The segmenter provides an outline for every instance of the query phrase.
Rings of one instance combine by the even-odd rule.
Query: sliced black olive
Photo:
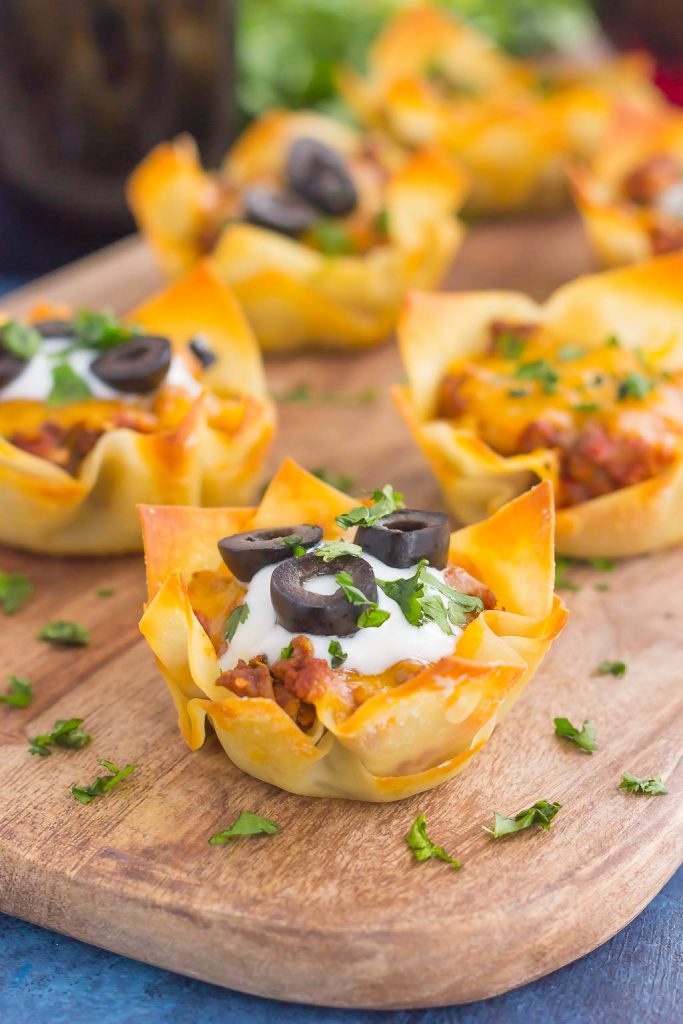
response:
[[[398,568],[407,568],[425,558],[437,570],[447,566],[450,537],[447,515],[438,512],[415,509],[405,509],[391,513],[379,520],[372,526],[359,526],[354,540],[367,552],[386,564]]]
[[[97,377],[112,388],[125,393],[146,393],[156,389],[166,376],[171,365],[172,353],[170,342],[165,337],[151,336],[138,336],[105,352],[94,360],[90,368]]]
[[[349,572],[354,586],[366,596],[369,602],[377,602],[377,586],[373,571],[368,562],[357,556],[345,555],[326,563],[313,553],[297,558],[292,558],[277,566],[272,575],[270,591],[271,599],[278,621],[290,632],[329,636],[350,636],[358,631],[357,621],[364,606],[351,604],[340,587],[331,594],[321,594],[305,589],[306,582],[320,576],[333,576],[342,571]]]
[[[193,354],[198,360],[204,369],[208,368],[217,361],[217,357],[203,336],[197,336],[192,338],[189,344],[189,348]]]
[[[72,321],[61,319],[45,319],[34,322],[30,325],[39,332],[44,339],[64,339],[73,337],[75,333]]]
[[[4,388],[14,380],[22,371],[27,365],[27,361],[19,358],[6,350],[0,346],[0,388]]]
[[[242,582],[249,582],[258,571],[264,567],[292,557],[294,544],[283,543],[286,538],[295,538],[300,546],[307,549],[320,542],[322,538],[322,529],[318,526],[300,524],[296,525],[259,529],[226,537],[218,542],[219,551],[225,563],[236,578]]]
[[[318,140],[306,137],[296,140],[290,150],[285,173],[288,185],[292,190],[319,209],[331,215],[338,216],[350,213],[357,205],[358,197],[356,189],[342,156],[335,150]]]
[[[317,218],[316,210],[300,197],[292,193],[254,185],[244,193],[244,208],[246,221],[291,236],[296,236],[309,229]]]

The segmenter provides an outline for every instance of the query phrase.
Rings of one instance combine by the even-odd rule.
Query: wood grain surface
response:
[[[119,952],[233,988],[288,1000],[357,1007],[427,1006],[480,999],[522,984],[582,955],[623,927],[656,893],[681,861],[683,818],[681,751],[683,744],[683,549],[624,563],[603,579],[611,590],[595,590],[596,575],[584,569],[574,574],[582,589],[566,596],[573,612],[569,625],[522,699],[465,773],[433,792],[388,806],[293,797],[240,774],[212,738],[199,753],[189,754],[177,733],[174,710],[136,626],[144,593],[141,559],[57,560],[0,551],[0,569],[28,573],[36,594],[18,615],[0,620],[0,671],[33,679],[35,698],[28,710],[0,707],[0,910]],[[441,505],[436,486],[385,394],[402,372],[392,345],[361,356],[302,355],[268,362],[272,391],[281,395],[305,380],[317,394],[379,388],[380,398],[367,404],[284,403],[272,465],[288,453],[308,466],[347,471],[362,486],[392,481],[417,505]],[[456,287],[520,287],[541,298],[589,265],[578,223],[563,219],[473,228],[451,276]],[[129,240],[17,293],[4,305],[18,312],[40,296],[121,310],[131,307],[160,282],[148,255],[138,240]],[[551,833],[530,832],[496,843],[482,829],[496,809],[509,815],[542,797],[563,803]],[[29,757],[26,739],[71,716],[84,717],[94,743],[81,751],[58,751],[50,758]],[[460,873],[439,862],[414,864],[403,837],[418,812],[425,811],[431,835],[465,863]],[[118,790],[87,806],[74,802],[68,788],[94,779],[101,756],[139,767]],[[264,814],[282,825],[281,834],[210,848],[208,837],[228,825],[242,809]],[[89,648],[58,651],[35,639],[41,624],[56,617],[83,621],[93,632]],[[552,719],[559,715],[595,723],[601,748],[592,757],[554,737]],[[642,775],[662,773],[670,790],[668,797],[634,797],[616,789],[623,770]],[[602,659],[622,659],[629,667],[623,679],[594,675]],[[115,589],[112,598],[95,595],[103,585]]]

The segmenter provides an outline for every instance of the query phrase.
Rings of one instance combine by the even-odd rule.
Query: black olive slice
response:
[[[447,566],[450,537],[447,515],[438,512],[415,509],[405,509],[391,513],[379,520],[372,526],[359,526],[355,540],[364,550],[389,566],[406,569],[425,558],[434,568],[441,569]]]
[[[279,623],[292,633],[307,633],[317,635],[350,636],[358,631],[357,621],[365,606],[351,604],[340,587],[331,594],[321,594],[305,589],[306,582],[320,576],[333,576],[342,571],[349,573],[355,586],[372,602],[377,602],[377,586],[373,571],[368,562],[357,556],[345,555],[326,563],[313,553],[297,558],[292,558],[277,566],[272,575],[270,591],[271,599]]]
[[[254,185],[244,193],[244,210],[246,220],[256,225],[290,236],[296,236],[309,229],[317,218],[316,211],[300,197],[292,193]]]
[[[39,332],[44,339],[65,339],[73,337],[75,333],[73,322],[69,320],[59,319],[45,319],[34,322],[30,325]]]
[[[22,371],[27,365],[27,360],[23,360],[9,352],[0,346],[0,388],[4,388],[14,380]]]
[[[105,352],[94,360],[90,368],[93,374],[112,388],[125,393],[146,393],[156,389],[166,376],[171,365],[172,353],[170,342],[165,337],[151,336],[138,336]]]
[[[190,340],[189,349],[198,360],[203,368],[206,369],[212,365],[217,361],[217,357],[206,340],[201,336],[196,336]]]
[[[300,546],[307,549],[320,542],[322,538],[322,529],[318,526],[298,524],[273,528],[265,528],[237,534],[224,538],[218,542],[219,551],[225,563],[236,578],[242,582],[249,582],[258,571],[264,567],[292,557],[294,545],[284,543],[285,538],[295,538]]]
[[[356,207],[358,200],[357,191],[342,156],[335,150],[316,139],[304,137],[296,140],[290,150],[285,173],[287,183],[292,190],[319,209],[330,215],[337,216],[348,214]]]

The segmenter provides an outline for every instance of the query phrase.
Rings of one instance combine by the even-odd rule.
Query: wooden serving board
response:
[[[355,1007],[410,1007],[463,1002],[487,997],[534,979],[588,952],[624,926],[657,892],[680,863],[683,832],[681,749],[683,745],[683,549],[624,563],[608,576],[609,592],[595,590],[595,574],[578,572],[582,590],[567,595],[573,613],[568,627],[519,703],[464,774],[428,794],[385,806],[294,797],[242,775],[213,740],[191,755],[180,739],[170,699],[136,627],[144,594],[141,558],[56,560],[0,551],[0,569],[26,572],[36,586],[33,600],[14,618],[0,617],[0,672],[32,678],[36,698],[25,711],[0,706],[0,910],[127,955],[230,987],[287,1000]],[[269,362],[269,378],[276,394],[306,380],[316,392],[380,389],[380,400],[358,406],[320,403],[283,404],[272,466],[289,453],[307,466],[346,471],[364,486],[392,481],[417,506],[441,504],[432,477],[385,395],[402,373],[394,346],[388,346],[360,356],[303,355]],[[472,229],[451,278],[457,287],[521,287],[541,298],[589,265],[579,225],[571,217]],[[18,313],[39,296],[122,310],[130,308],[160,282],[143,244],[130,239],[16,293],[4,305]],[[563,803],[551,833],[530,832],[496,843],[481,829],[495,810],[512,814],[542,797]],[[95,740],[89,748],[30,758],[26,739],[71,716],[83,717]],[[431,835],[465,862],[460,873],[439,862],[414,864],[403,837],[418,812],[425,811]],[[139,766],[120,789],[86,807],[73,801],[69,787],[94,780],[99,757]],[[207,837],[228,825],[244,809],[280,822],[281,834],[210,848]],[[85,649],[57,650],[35,640],[40,625],[56,617],[81,621],[92,630],[92,645]],[[595,723],[601,749],[591,757],[554,737],[552,718],[559,715]],[[623,770],[642,775],[662,773],[671,791],[667,797],[634,797],[616,789]],[[593,674],[602,659],[622,659],[629,665],[624,679]],[[110,599],[95,596],[103,585],[115,589]]]

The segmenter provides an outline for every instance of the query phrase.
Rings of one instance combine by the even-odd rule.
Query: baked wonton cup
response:
[[[313,344],[328,347],[367,347],[386,340],[394,324],[407,287],[436,287],[460,244],[463,229],[456,216],[468,184],[463,173],[432,147],[406,157],[387,141],[370,140],[348,126],[313,113],[274,111],[261,118],[246,130],[226,158],[220,173],[207,173],[201,166],[194,142],[187,136],[155,148],[137,169],[129,182],[129,202],[141,228],[165,270],[171,277],[183,272],[203,255],[210,254],[219,277],[234,290],[264,350],[280,351]],[[320,140],[343,156],[355,174],[360,200],[358,211],[339,222],[358,241],[358,254],[328,254],[305,242],[233,217],[221,217],[219,210],[226,189],[238,194],[250,185],[281,181],[290,146],[299,137]],[[375,165],[381,168],[379,185],[367,171],[368,150]],[[372,235],[380,214],[383,227],[378,237]]]
[[[175,384],[161,384],[149,409],[151,423],[144,431],[111,425],[120,413],[124,418],[136,407],[136,401],[85,400],[52,407],[43,402],[17,399],[0,403],[0,543],[49,554],[117,554],[141,549],[141,536],[135,508],[137,502],[216,505],[246,500],[253,492],[274,431],[274,408],[267,395],[260,351],[234,298],[205,264],[199,264],[190,274],[129,313],[127,319],[147,332],[169,338],[175,352],[184,351],[194,335],[205,335],[217,359],[201,376],[202,390],[191,395]],[[100,434],[74,473],[7,440],[13,431],[32,433],[48,422],[67,429],[77,424]],[[69,309],[40,306],[35,318],[68,317]]]
[[[476,214],[506,213],[554,208],[567,200],[566,160],[573,156],[586,157],[594,151],[619,108],[649,109],[662,105],[662,99],[650,81],[651,65],[645,57],[633,54],[576,72],[538,66],[508,57],[475,29],[432,6],[403,10],[390,21],[370,50],[367,78],[348,68],[340,74],[339,85],[347,102],[364,125],[385,130],[404,145],[415,146],[436,143],[455,156],[470,174],[471,184],[465,209]]]
[[[570,176],[575,201],[596,254],[604,266],[617,266],[648,259],[663,252],[683,249],[683,115],[668,110],[651,116],[628,118],[607,137],[591,161],[573,166]],[[668,183],[678,192],[676,207],[672,212],[658,202],[657,192],[665,193]],[[670,180],[657,188],[663,170]]]
[[[144,506],[141,510],[150,598],[140,628],[153,650],[176,707],[180,731],[193,751],[203,745],[208,716],[226,753],[239,768],[257,778],[302,795],[389,801],[427,790],[459,773],[482,746],[533,675],[566,618],[566,610],[553,592],[553,491],[546,482],[498,511],[491,519],[452,534],[448,561],[466,568],[497,593],[497,609],[483,612],[464,629],[451,655],[426,666],[406,682],[376,693],[357,707],[343,682],[335,691],[322,689],[312,698],[316,714],[314,725],[305,733],[273,699],[239,696],[216,683],[221,671],[214,643],[230,610],[240,602],[240,589],[221,560],[216,541],[225,535],[250,529],[299,522],[320,523],[329,539],[341,536],[334,519],[358,503],[287,460],[271,482],[258,508],[198,509]]]
[[[601,345],[610,337],[617,337],[621,346],[651,355],[664,372],[683,369],[683,254],[672,254],[635,266],[582,277],[558,289],[543,306],[523,294],[493,291],[438,295],[414,294],[408,301],[399,326],[399,343],[409,383],[394,388],[393,399],[440,483],[447,504],[458,521],[473,524],[545,478],[558,487],[558,459],[554,449],[539,447],[529,453],[505,457],[493,449],[474,431],[435,416],[438,387],[449,365],[484,352],[489,341],[488,330],[494,320],[512,324],[536,323],[547,326],[559,340],[568,344]],[[556,542],[559,553],[577,557],[636,555],[665,548],[683,540],[683,443],[679,443],[672,461],[665,471],[646,480],[556,511]]]

